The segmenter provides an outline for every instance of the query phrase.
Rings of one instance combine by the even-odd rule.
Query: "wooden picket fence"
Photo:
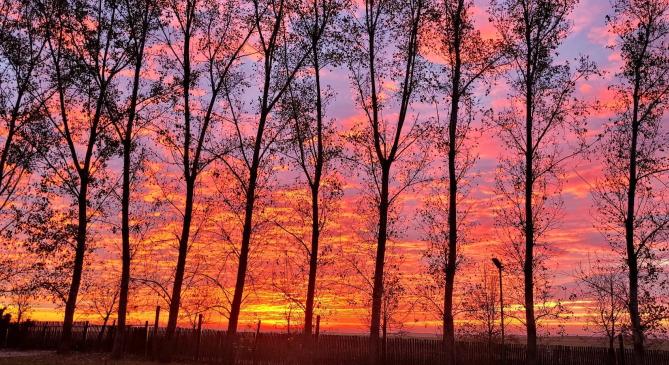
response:
[[[307,339],[303,336],[274,333],[258,333],[244,332],[237,335],[232,342],[223,331],[215,330],[179,328],[172,342],[168,344],[163,340],[165,328],[149,327],[148,322],[143,326],[129,326],[123,351],[134,357],[158,359],[168,353],[173,360],[186,361],[198,361],[203,363],[253,365],[365,365],[368,361],[368,338],[361,336],[331,335],[320,335]],[[387,340],[387,353],[383,357],[383,365],[430,365],[447,364],[441,342],[435,339],[408,338],[392,337]],[[35,322],[11,326],[0,333],[0,346],[18,349],[56,349],[61,333],[61,323]],[[612,364],[607,349],[597,347],[539,346],[539,365],[603,365]],[[74,325],[74,350],[106,352],[111,350],[115,331],[114,326],[91,325],[83,321]],[[467,365],[501,365],[502,349],[500,345],[474,342],[458,342],[456,348],[458,364]],[[616,350],[614,365],[669,365],[669,352],[648,350],[643,364],[633,364],[631,349]],[[524,365],[525,346],[517,344],[506,344],[504,351],[507,365]]]

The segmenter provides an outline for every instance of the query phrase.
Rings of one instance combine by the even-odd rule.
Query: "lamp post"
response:
[[[493,264],[497,267],[499,274],[499,279],[500,301],[500,316],[501,338],[501,363],[504,365],[506,361],[505,356],[505,344],[504,321],[504,308],[503,295],[502,274],[503,266],[500,260],[496,258],[492,259]]]

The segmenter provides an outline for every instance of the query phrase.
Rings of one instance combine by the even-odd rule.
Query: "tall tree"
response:
[[[221,96],[238,81],[236,69],[244,47],[251,34],[245,18],[247,8],[239,1],[231,0],[223,3],[213,0],[198,0],[178,1],[167,2],[166,18],[161,28],[166,46],[165,69],[171,76],[173,83],[170,87],[178,91],[172,100],[178,122],[171,119],[160,128],[159,140],[171,153],[174,165],[178,167],[185,190],[180,214],[182,219],[181,230],[178,236],[178,254],[171,294],[166,336],[168,342],[172,340],[177,327],[187,255],[191,244],[191,228],[196,200],[195,192],[198,180],[205,168],[226,153],[211,135],[215,125],[222,126],[221,117],[228,105],[221,102]],[[225,110],[218,112],[221,104]],[[178,70],[176,74],[171,74],[174,70]]]
[[[391,173],[392,166],[406,154],[411,156],[411,147],[421,134],[415,123],[404,128],[410,118],[412,105],[418,98],[418,89],[424,76],[421,57],[419,52],[426,22],[427,2],[422,0],[408,1],[383,1],[365,0],[363,8],[356,12],[361,17],[350,21],[353,40],[350,65],[357,103],[364,113],[367,125],[353,142],[362,147],[361,155],[367,161],[366,168],[375,193],[378,211],[377,243],[371,313],[369,358],[371,363],[377,363],[379,354],[379,335],[382,311],[385,256],[388,230],[388,215],[391,204],[409,184],[404,184],[396,191],[391,191],[391,186],[398,177]],[[419,175],[408,173],[406,181],[412,181]],[[391,83],[394,87],[383,87]],[[396,107],[394,113],[389,112]]]
[[[26,215],[26,198],[30,197],[28,176],[35,171],[37,154],[45,148],[40,127],[44,124],[43,109],[40,101],[47,90],[40,88],[39,77],[46,54],[43,29],[44,22],[40,19],[38,5],[30,1],[5,0],[0,2],[0,104],[0,237],[4,238],[0,250],[0,272],[0,292],[6,295],[11,295],[21,300],[30,298],[37,289],[35,278],[41,263],[36,257],[27,258],[29,252],[25,251],[25,246],[14,239]]]
[[[619,49],[622,59],[622,68],[618,75],[619,82],[611,87],[615,91],[617,115],[606,129],[601,151],[604,161],[604,176],[595,189],[595,198],[600,216],[601,227],[614,248],[620,253],[628,269],[629,291],[629,313],[634,343],[634,356],[636,364],[642,364],[645,332],[651,328],[651,323],[643,319],[644,301],[648,304],[645,308],[650,310],[658,294],[653,292],[661,282],[660,274],[661,268],[659,252],[667,249],[666,242],[669,225],[669,207],[667,203],[666,177],[669,170],[669,159],[664,149],[668,139],[663,120],[669,101],[669,5],[666,0],[621,0],[613,2],[613,15],[607,19],[612,31],[617,37],[616,49]]]
[[[511,64],[509,106],[494,118],[504,144],[514,155],[502,158],[497,179],[497,190],[508,204],[499,216],[501,224],[505,226],[514,255],[518,257],[522,265],[524,318],[527,335],[527,364],[534,365],[537,361],[537,329],[535,309],[536,287],[535,270],[540,263],[541,250],[547,242],[546,233],[557,224],[561,207],[560,194],[563,162],[584,148],[584,119],[585,105],[572,98],[577,80],[593,72],[593,65],[583,59],[577,72],[573,74],[568,63],[560,64],[555,61],[558,47],[570,31],[569,17],[577,0],[494,0],[492,4],[492,18],[510,58]]]
[[[140,88],[142,84],[142,74],[145,58],[145,49],[150,31],[156,27],[157,9],[152,1],[144,0],[126,0],[121,3],[120,16],[123,21],[121,25],[129,34],[128,52],[133,71],[132,81],[129,86],[131,91],[127,98],[127,105],[115,105],[116,100],[109,101],[107,110],[114,127],[121,142],[123,163],[122,170],[121,215],[122,265],[118,303],[117,327],[115,332],[112,356],[119,359],[122,355],[122,349],[125,339],[126,322],[130,279],[131,253],[131,192],[133,176],[137,163],[133,161],[136,148],[138,131],[147,123],[138,120],[138,110],[141,106],[142,101],[149,99],[152,95],[140,95]]]
[[[309,336],[312,332],[312,327],[321,234],[324,228],[333,199],[337,197],[340,191],[337,181],[331,176],[334,162],[340,149],[335,143],[335,131],[331,122],[326,120],[325,109],[328,95],[321,80],[321,69],[337,61],[336,44],[334,22],[347,4],[342,0],[309,0],[296,4],[295,9],[299,17],[295,25],[297,31],[310,45],[310,55],[304,66],[313,70],[288,88],[285,108],[286,117],[292,120],[289,135],[289,157],[301,172],[308,186],[311,202],[311,235],[309,244],[299,239],[306,251],[309,264],[306,295],[304,307],[304,333]]]
[[[327,23],[320,23],[312,29],[313,39],[307,41],[295,36],[293,10],[286,0],[253,0],[254,13],[252,17],[255,32],[253,45],[256,51],[257,62],[254,71],[258,71],[259,92],[254,115],[248,118],[243,117],[241,110],[232,109],[231,116],[234,132],[232,152],[224,161],[239,187],[242,194],[244,215],[235,288],[231,305],[228,326],[228,335],[236,335],[244,292],[250,250],[254,227],[254,214],[259,184],[263,180],[262,171],[266,166],[276,141],[288,125],[287,119],[273,117],[273,110],[308,59],[311,52],[311,44],[320,40]],[[230,96],[230,105],[241,105],[232,101]],[[253,135],[247,136],[244,131],[250,131]]]
[[[440,126],[444,131],[444,138],[438,144],[447,151],[447,169],[448,203],[446,207],[447,218],[445,222],[431,222],[435,224],[445,224],[447,244],[443,252],[444,256],[442,268],[437,272],[444,272],[444,284],[443,339],[448,360],[455,364],[455,335],[453,309],[453,298],[459,242],[459,232],[465,226],[461,220],[466,209],[458,206],[466,194],[462,185],[466,183],[468,173],[476,159],[467,143],[472,143],[468,138],[472,128],[471,123],[476,101],[473,89],[493,72],[500,63],[503,53],[498,43],[484,40],[475,26],[472,16],[474,2],[469,0],[443,1],[438,4],[439,17],[436,23],[438,31],[438,52],[443,60],[442,72],[444,77],[439,79],[440,87],[449,99],[450,106],[445,126]],[[435,218],[434,212],[429,212],[428,216]]]
[[[34,95],[46,92],[39,85],[38,77],[45,58],[45,44],[43,33],[43,22],[39,21],[39,9],[37,4],[29,1],[5,0],[0,3],[0,64],[2,68],[0,75],[0,235],[13,235],[16,221],[16,217],[12,210],[16,198],[22,190],[26,175],[31,172],[36,154],[36,148],[44,148],[35,143],[29,143],[29,136],[38,137],[30,131],[35,129],[37,122],[41,120],[42,107],[40,103],[41,97],[34,97]]]
[[[129,60],[125,47],[126,35],[121,30],[118,14],[120,4],[114,0],[104,1],[47,1],[40,3],[41,17],[47,20],[47,49],[49,60],[44,77],[53,82],[54,96],[48,100],[41,101],[48,107],[47,115],[53,136],[49,152],[43,155],[44,169],[42,187],[61,196],[69,196],[76,202],[76,217],[72,225],[74,233],[74,254],[71,270],[71,280],[67,296],[60,351],[70,350],[72,336],[72,327],[82,276],[86,251],[90,250],[88,239],[90,229],[89,224],[94,217],[99,215],[111,191],[106,164],[116,151],[117,143],[110,137],[108,120],[103,113],[108,96],[114,92],[114,83],[117,76],[127,65]]]

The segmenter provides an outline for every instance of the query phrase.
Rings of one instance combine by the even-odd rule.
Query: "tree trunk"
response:
[[[457,115],[452,115],[449,127],[449,151],[448,155],[449,181],[449,200],[448,223],[449,234],[448,241],[448,252],[445,270],[444,312],[443,321],[443,339],[446,352],[446,357],[450,363],[455,364],[455,337],[454,330],[453,299],[457,254],[457,185],[455,167],[455,131],[457,120]],[[456,100],[451,110],[457,113]]]
[[[314,60],[315,83],[316,89],[316,101],[317,143],[317,153],[315,166],[314,177],[311,187],[312,213],[312,226],[311,245],[307,294],[305,309],[305,325],[304,332],[306,336],[312,334],[313,312],[315,291],[317,274],[319,247],[320,229],[319,193],[324,160],[323,152],[322,109],[322,104],[320,78],[320,70],[318,53],[317,49],[318,45],[318,39],[313,38],[312,41],[312,49]]]
[[[643,363],[644,344],[644,336],[640,316],[638,294],[639,289],[638,276],[638,260],[634,240],[635,209],[637,182],[637,150],[639,127],[639,111],[640,97],[639,93],[641,78],[640,71],[638,67],[634,69],[635,75],[633,96],[633,107],[629,169],[629,189],[627,195],[627,210],[625,222],[625,236],[629,282],[629,311],[633,337],[634,357],[635,364],[639,365]]]
[[[454,21],[453,43],[455,55],[455,60],[451,90],[451,107],[448,130],[448,168],[449,190],[448,227],[448,253],[445,270],[444,314],[443,323],[443,338],[447,360],[451,364],[456,364],[455,347],[455,338],[453,308],[453,296],[455,280],[457,253],[457,197],[458,183],[456,175],[456,160],[457,130],[460,96],[461,61],[460,50],[461,43],[460,36],[461,21],[460,17],[464,1],[458,0],[458,8]]]
[[[186,200],[184,212],[184,216],[181,236],[179,242],[179,250],[175,275],[170,305],[167,328],[166,329],[166,338],[168,346],[176,331],[178,315],[180,306],[180,300],[188,250],[190,229],[192,218],[194,191],[196,176],[192,175],[186,182]]]
[[[186,261],[188,251],[190,231],[192,219],[192,213],[194,202],[194,191],[198,168],[197,161],[191,161],[190,157],[191,139],[191,120],[190,99],[191,77],[190,52],[191,29],[193,20],[192,7],[196,5],[189,2],[186,5],[186,23],[184,33],[183,60],[183,70],[184,74],[181,87],[184,101],[184,139],[183,158],[182,165],[184,178],[186,182],[186,198],[183,216],[182,229],[181,235],[179,239],[179,249],[172,292],[170,299],[170,303],[167,326],[165,335],[168,348],[176,331],[180,302],[181,293],[185,271]],[[169,360],[171,354],[169,352],[164,355]]]
[[[315,291],[317,271],[318,261],[319,239],[320,232],[319,221],[318,188],[319,187],[312,188],[312,226],[311,249],[309,267],[309,272],[307,294],[305,310],[305,324],[304,331],[305,335],[311,335],[312,331],[313,312]]]
[[[255,200],[255,193],[257,182],[258,171],[260,162],[260,153],[263,133],[267,115],[263,108],[256,138],[254,149],[253,161],[249,173],[249,183],[246,195],[245,215],[237,276],[229,320],[228,328],[227,332],[229,336],[234,336],[237,331],[238,324],[248,263],[248,257],[253,227],[253,215]],[[266,80],[266,91],[269,84]]]
[[[375,364],[378,362],[379,348],[379,332],[381,323],[381,311],[382,307],[385,254],[387,235],[388,212],[389,206],[389,180],[391,163],[387,160],[382,162],[381,190],[379,208],[379,220],[377,246],[372,299],[372,306],[370,330],[370,338],[369,359],[371,364]]]
[[[275,49],[276,45],[273,40],[265,51],[263,88],[260,107],[260,116],[254,144],[254,150],[251,165],[249,169],[249,181],[246,193],[246,198],[244,222],[242,234],[242,238],[236,282],[231,307],[227,333],[230,336],[234,336],[237,331],[238,324],[248,263],[248,257],[253,227],[253,216],[255,201],[255,191],[257,186],[258,170],[259,170],[262,146],[262,141],[265,127],[271,108],[269,102],[272,71],[272,63],[270,58]],[[274,26],[273,35],[278,31],[283,10],[283,2],[281,2],[280,10]],[[275,40],[274,36],[270,37]]]
[[[228,329],[227,333],[230,337],[236,334],[241,307],[248,263],[248,257],[252,232],[252,218],[254,207],[256,182],[257,178],[257,167],[252,170],[249,188],[246,198],[245,219],[244,223],[237,278],[235,286],[235,290],[231,307]]]
[[[382,364],[386,364],[387,360],[387,328],[388,316],[384,314],[383,318],[382,331],[382,345],[381,354]]]
[[[122,269],[120,287],[117,326],[112,352],[112,357],[118,359],[122,357],[122,345],[124,341],[129,288],[131,259],[130,242],[129,208],[130,202],[130,175],[131,153],[131,143],[130,136],[132,132],[132,127],[130,124],[126,132],[126,138],[123,144],[123,155],[122,208],[122,227],[121,231],[122,239]]]
[[[122,240],[122,271],[120,287],[118,313],[118,326],[116,332],[112,353],[112,358],[119,359],[122,355],[121,347],[124,341],[129,288],[131,259],[130,244],[130,189],[132,146],[132,137],[137,105],[141,72],[143,61],[144,50],[149,18],[150,14],[149,4],[148,0],[144,9],[145,13],[143,21],[143,32],[139,41],[139,46],[136,57],[134,73],[133,86],[130,102],[129,113],[123,143],[123,170],[122,193],[122,228],[121,232]]]
[[[110,312],[109,314],[106,314],[102,324],[101,329],[98,335],[97,342],[99,344],[101,344],[104,337],[104,334],[107,326],[108,320],[110,316]]]
[[[615,350],[614,334],[609,335],[609,340],[608,359],[608,363],[611,365],[616,365]]]
[[[88,172],[85,170],[80,172],[80,188],[78,200],[78,222],[74,264],[70,288],[66,302],[61,341],[59,347],[59,352],[64,353],[69,352],[72,346],[72,329],[78,294],[80,288],[84,259],[86,248],[87,220],[87,208]]]
[[[532,134],[533,128],[533,93],[534,81],[529,75],[533,72],[531,64],[531,53],[528,52],[527,66],[526,97],[525,103],[526,111],[526,145],[525,162],[526,166],[525,177],[525,241],[524,276],[524,297],[525,305],[527,346],[527,365],[535,365],[537,353],[537,334],[534,310],[534,294],[533,287],[534,283],[533,270],[534,258],[533,254],[534,244],[533,197],[533,184],[534,180],[533,171],[534,143]]]

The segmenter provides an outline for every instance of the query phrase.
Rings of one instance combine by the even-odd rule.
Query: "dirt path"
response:
[[[53,351],[26,351],[4,350],[0,350],[0,358],[6,358],[29,357],[42,357],[52,355],[56,353]]]

